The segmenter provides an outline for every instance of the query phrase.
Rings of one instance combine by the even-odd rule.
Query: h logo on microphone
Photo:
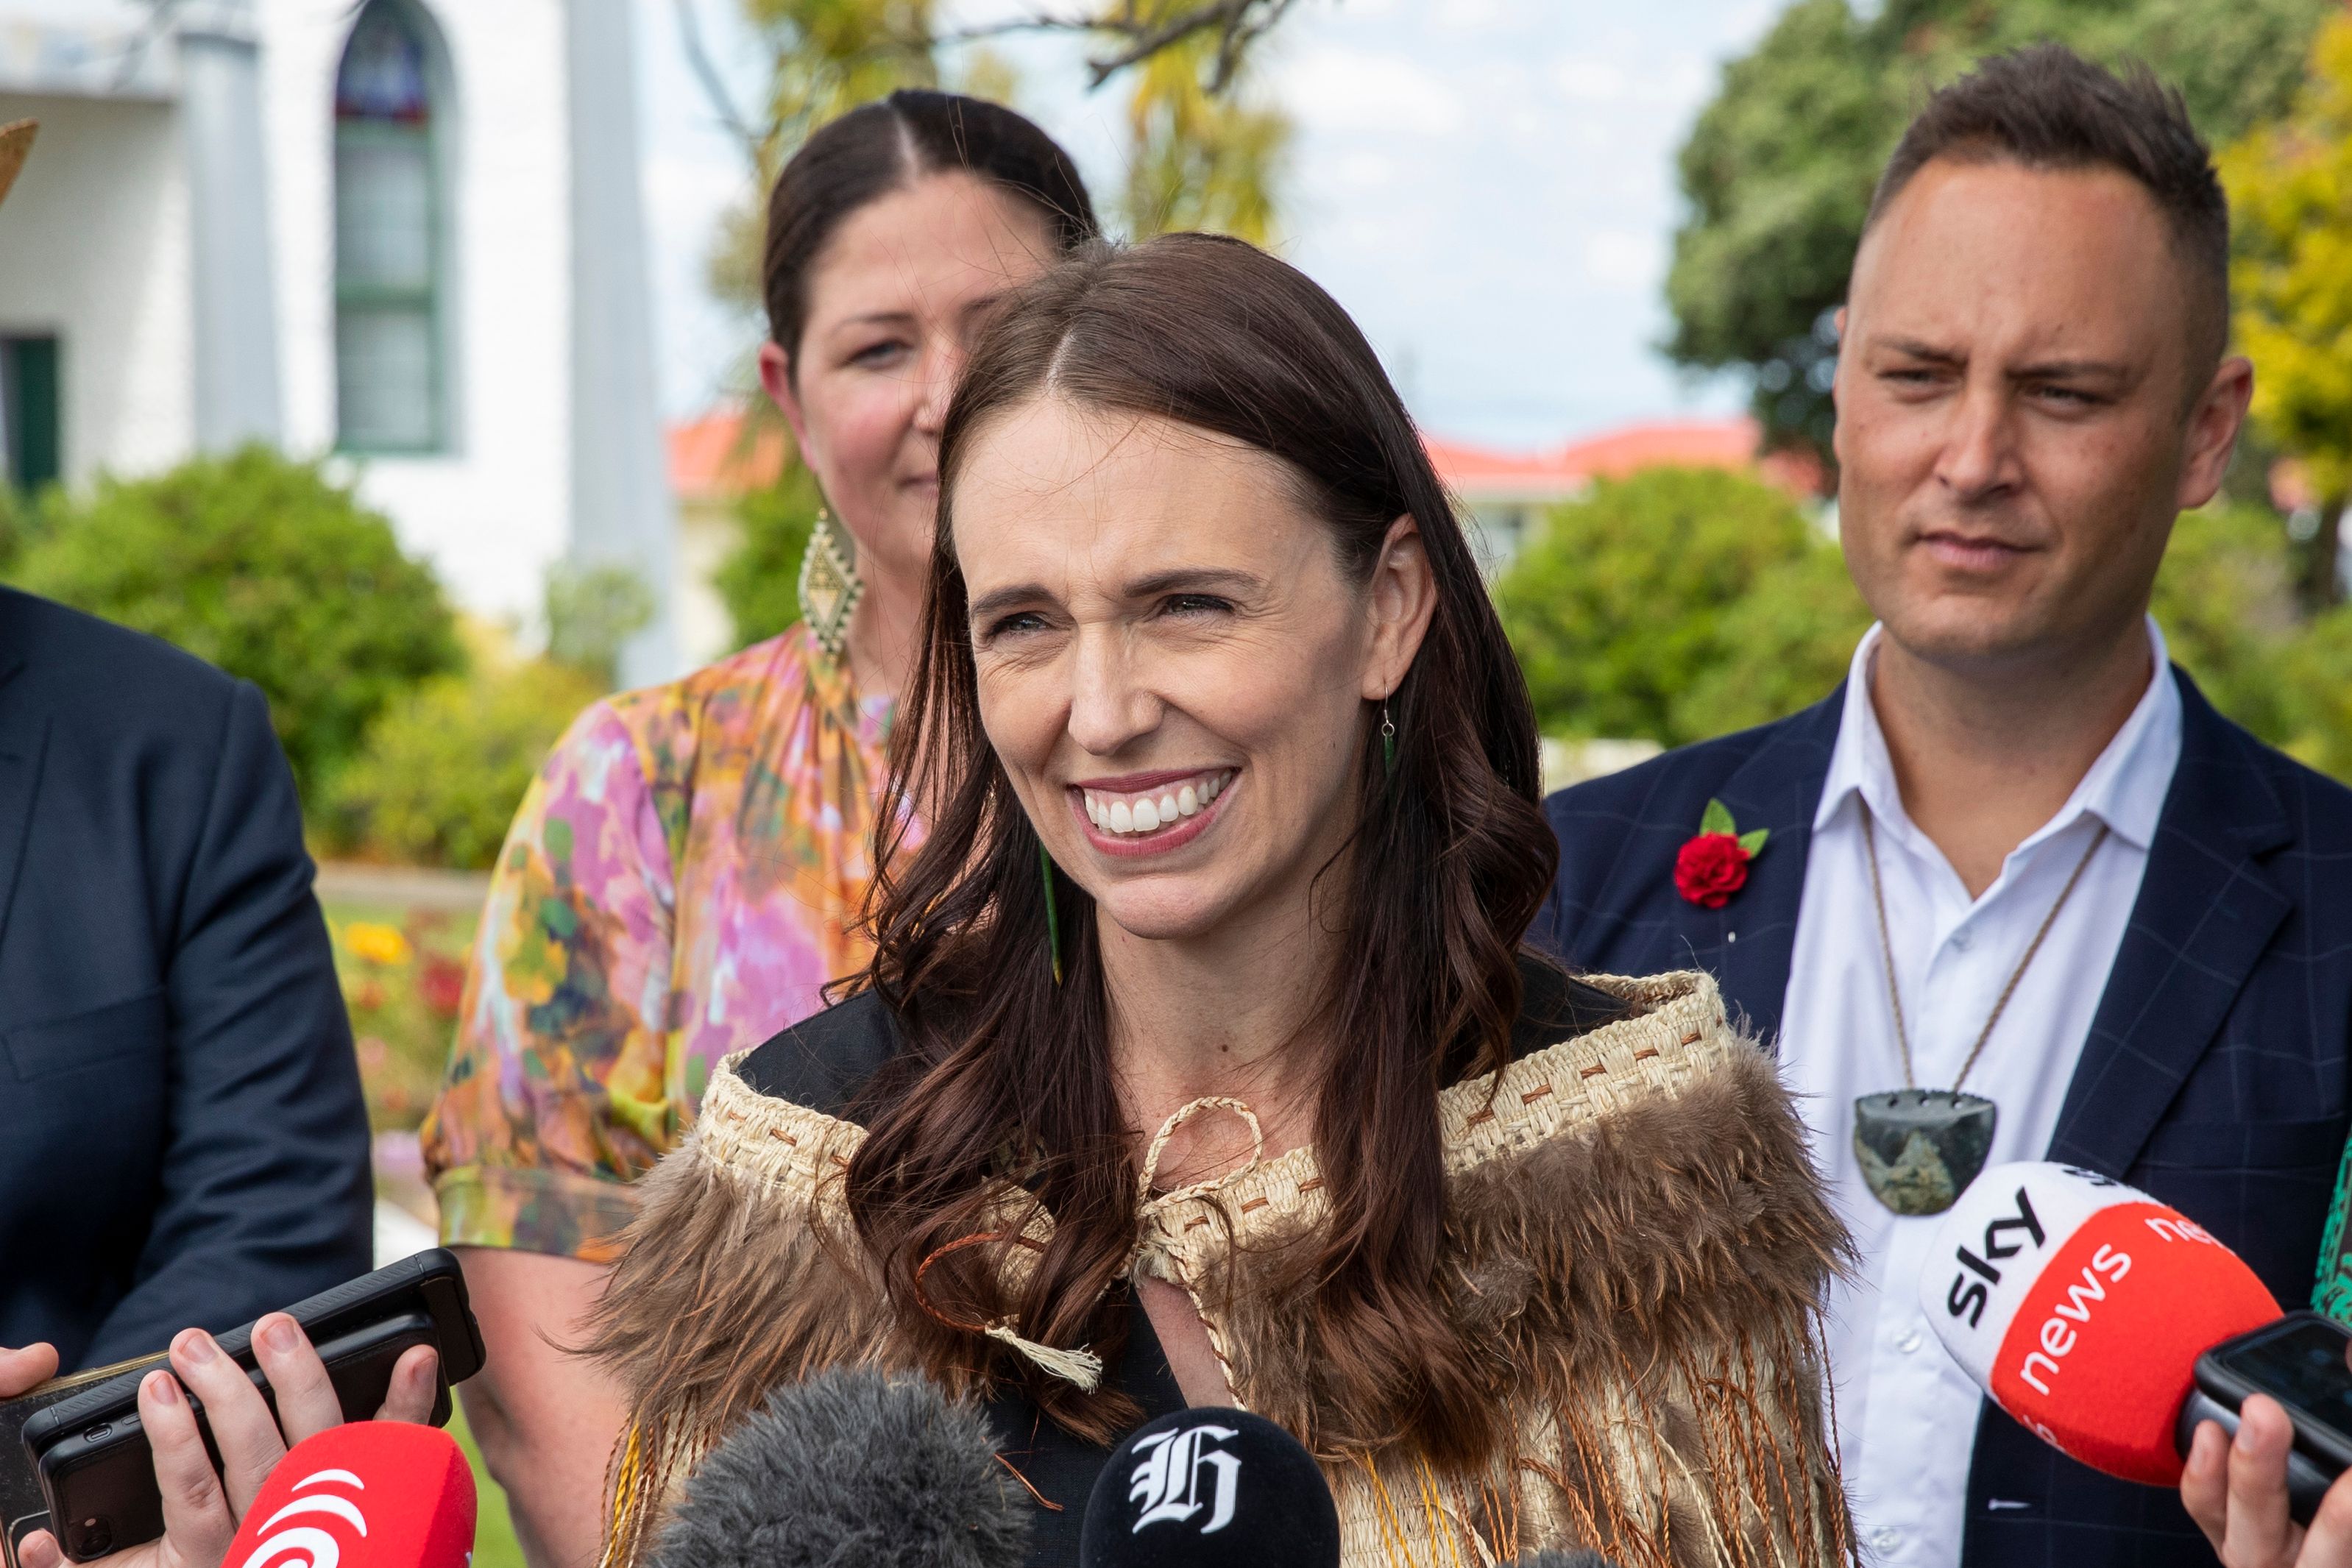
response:
[[[1145,1526],[1160,1522],[1186,1522],[1206,1507],[1211,1516],[1198,1530],[1202,1535],[1222,1530],[1234,1518],[1241,1461],[1237,1455],[1207,1446],[1213,1440],[1229,1440],[1238,1435],[1236,1428],[1205,1424],[1152,1435],[1135,1445],[1138,1462],[1131,1475],[1129,1500],[1144,1506],[1130,1532],[1139,1534]],[[1207,1476],[1207,1497],[1202,1496],[1204,1471]]]

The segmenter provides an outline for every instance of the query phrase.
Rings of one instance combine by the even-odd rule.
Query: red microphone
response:
[[[274,1468],[247,1512],[224,1562],[225,1568],[468,1568],[476,1531],[476,1492],[470,1469],[454,1438],[432,1427],[389,1421],[364,1421],[331,1427],[299,1443]]]
[[[2065,1454],[2113,1476],[2167,1487],[2177,1485],[2184,1464],[2175,1438],[2176,1420],[2194,1385],[2196,1359],[2213,1345],[2283,1315],[2272,1294],[2244,1262],[2180,1212],[2113,1179],[2055,1163],[2021,1162],[1986,1169],[1944,1218],[1918,1286],[1921,1307],[1952,1357],[2002,1409]]]

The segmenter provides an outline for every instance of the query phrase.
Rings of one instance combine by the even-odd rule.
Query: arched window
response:
[[[334,109],[336,350],[340,448],[357,452],[421,453],[443,450],[449,441],[445,337],[446,194],[437,143],[439,55],[431,22],[410,0],[368,0],[353,26],[337,74]]]

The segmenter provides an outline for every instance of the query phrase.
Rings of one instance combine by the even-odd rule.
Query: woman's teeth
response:
[[[1230,768],[1203,773],[1177,786],[1164,787],[1157,792],[1116,795],[1094,790],[1083,791],[1085,809],[1089,819],[1099,831],[1118,835],[1148,834],[1178,821],[1179,818],[1194,816],[1217,799],[1234,776]]]

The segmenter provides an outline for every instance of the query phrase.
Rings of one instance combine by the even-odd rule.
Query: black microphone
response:
[[[1300,1444],[1273,1422],[1237,1409],[1196,1406],[1149,1422],[1119,1445],[1095,1484],[1082,1523],[1078,1568],[1231,1568],[1237,1563],[1272,1568],[1339,1568],[1340,1546],[1337,1510],[1322,1470]]]
[[[1023,1568],[1031,1530],[1031,1502],[996,1456],[996,1440],[979,1409],[952,1402],[928,1379],[835,1369],[779,1389],[698,1466],[656,1544],[652,1568]]]

